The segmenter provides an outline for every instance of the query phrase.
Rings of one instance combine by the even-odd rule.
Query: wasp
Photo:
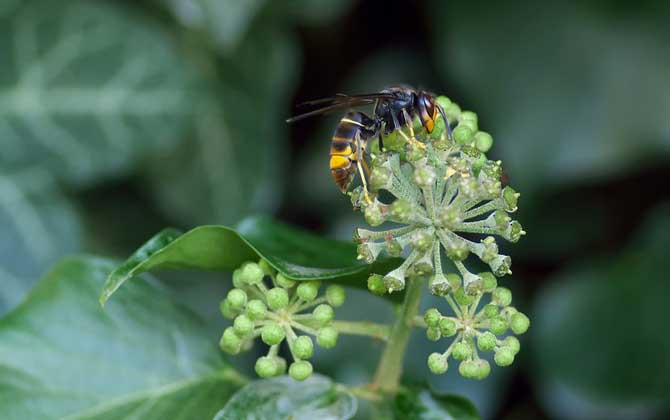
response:
[[[368,141],[379,135],[380,145],[383,149],[383,137],[396,130],[409,142],[419,147],[426,147],[414,137],[413,120],[416,115],[425,129],[429,134],[434,130],[437,117],[442,115],[450,138],[451,129],[443,109],[437,102],[434,94],[407,86],[393,86],[376,93],[351,95],[341,94],[306,102],[300,105],[318,106],[317,109],[286,119],[287,123],[291,123],[314,116],[325,114],[346,108],[374,105],[373,115],[355,111],[347,112],[340,120],[331,139],[330,156],[330,169],[333,179],[342,192],[346,193],[357,172],[360,174],[366,201],[370,203],[365,175],[369,176],[369,170],[365,158]],[[402,127],[407,127],[409,136],[403,132]]]

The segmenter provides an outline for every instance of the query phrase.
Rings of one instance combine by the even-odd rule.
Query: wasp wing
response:
[[[371,102],[380,99],[393,99],[395,95],[387,93],[377,93],[357,94],[351,95],[339,93],[334,96],[307,101],[299,104],[298,106],[311,106],[323,104],[327,103],[334,104],[339,103],[343,104],[353,102],[360,100],[367,100]]]

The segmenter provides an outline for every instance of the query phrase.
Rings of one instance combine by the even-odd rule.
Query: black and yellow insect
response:
[[[451,131],[443,109],[436,101],[435,95],[425,91],[418,91],[408,86],[394,86],[383,90],[379,93],[352,95],[339,94],[335,96],[306,102],[302,105],[322,105],[321,108],[287,119],[289,123],[313,116],[324,114],[341,109],[375,104],[373,117],[361,112],[348,112],[340,121],[332,138],[330,153],[330,170],[335,182],[342,192],[346,192],[354,177],[357,169],[361,176],[366,200],[368,195],[365,176],[368,172],[365,155],[368,140],[379,135],[381,148],[383,145],[383,136],[397,130],[401,135],[406,136],[400,128],[407,127],[410,134],[407,140],[421,147],[424,145],[415,139],[412,124],[413,118],[417,115],[428,134],[433,132],[438,115],[442,115],[450,137]]]

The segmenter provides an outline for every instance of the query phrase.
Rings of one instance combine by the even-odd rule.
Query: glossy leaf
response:
[[[666,275],[667,251],[670,247],[666,229],[670,226],[670,206],[661,207],[645,230],[645,235],[638,236],[629,250],[613,258],[588,262],[559,274],[540,295],[536,302],[531,338],[537,367],[534,371],[542,385],[543,402],[559,418],[592,417],[633,418],[670,401],[667,391],[670,387],[670,366],[667,362],[670,336],[660,332],[666,330],[668,285]],[[639,414],[633,416],[631,409]]]
[[[166,229],[151,239],[130,257],[127,261],[112,272],[105,284],[100,300],[103,305],[123,283],[144,272],[155,270],[179,268],[224,271],[232,271],[246,261],[264,258],[275,268],[289,277],[298,280],[329,280],[360,287],[366,287],[366,279],[370,272],[386,272],[399,263],[396,259],[381,259],[373,265],[364,264],[356,259],[356,246],[352,243],[326,239],[262,217],[248,219],[241,223],[237,231],[224,226],[201,226],[183,234],[173,229]]]
[[[332,383],[328,378],[315,374],[303,382],[296,381],[286,376],[272,379],[254,381],[236,393],[216,416],[213,420],[242,420],[246,419],[261,420],[343,420],[350,419],[355,414],[357,407],[357,400],[343,388]]]
[[[404,388],[395,398],[393,402],[393,414],[395,419],[402,420],[478,420],[479,416],[476,409],[472,403],[463,397],[452,395],[438,395],[424,388],[412,387],[410,388]]]
[[[79,246],[81,238],[81,226],[78,214],[46,171],[34,168],[17,172],[0,172],[0,316],[19,303],[36,280],[48,267],[65,254],[76,250]]]
[[[143,420],[175,418],[201,419],[212,418],[244,380],[222,362],[215,338],[206,334],[204,324],[189,311],[171,302],[158,284],[150,281],[136,282],[127,287],[125,293],[103,310],[97,304],[95,297],[113,263],[92,257],[73,257],[61,261],[38,284],[23,303],[0,321],[0,403],[3,420],[91,419],[108,420],[138,418]]]
[[[0,18],[0,49],[4,52],[0,75],[0,134],[2,141],[0,166],[13,169],[37,166],[48,169],[52,175],[73,185],[90,185],[99,179],[124,174],[153,152],[170,148],[180,139],[192,109],[189,99],[192,88],[189,73],[170,38],[150,21],[145,21],[114,2],[69,1],[62,3],[45,0],[34,0],[14,3],[3,9]]]

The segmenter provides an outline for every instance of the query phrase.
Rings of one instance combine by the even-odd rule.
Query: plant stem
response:
[[[372,389],[390,393],[394,393],[399,387],[402,372],[404,356],[409,340],[415,317],[418,313],[423,287],[423,282],[421,277],[413,277],[408,279],[404,301],[401,307],[400,313],[396,322],[393,326],[386,346],[379,362],[375,376],[371,386]]]
[[[339,321],[332,321],[330,325],[340,333],[354,335],[362,335],[384,340],[388,340],[390,329],[388,325],[381,324],[365,321]]]

